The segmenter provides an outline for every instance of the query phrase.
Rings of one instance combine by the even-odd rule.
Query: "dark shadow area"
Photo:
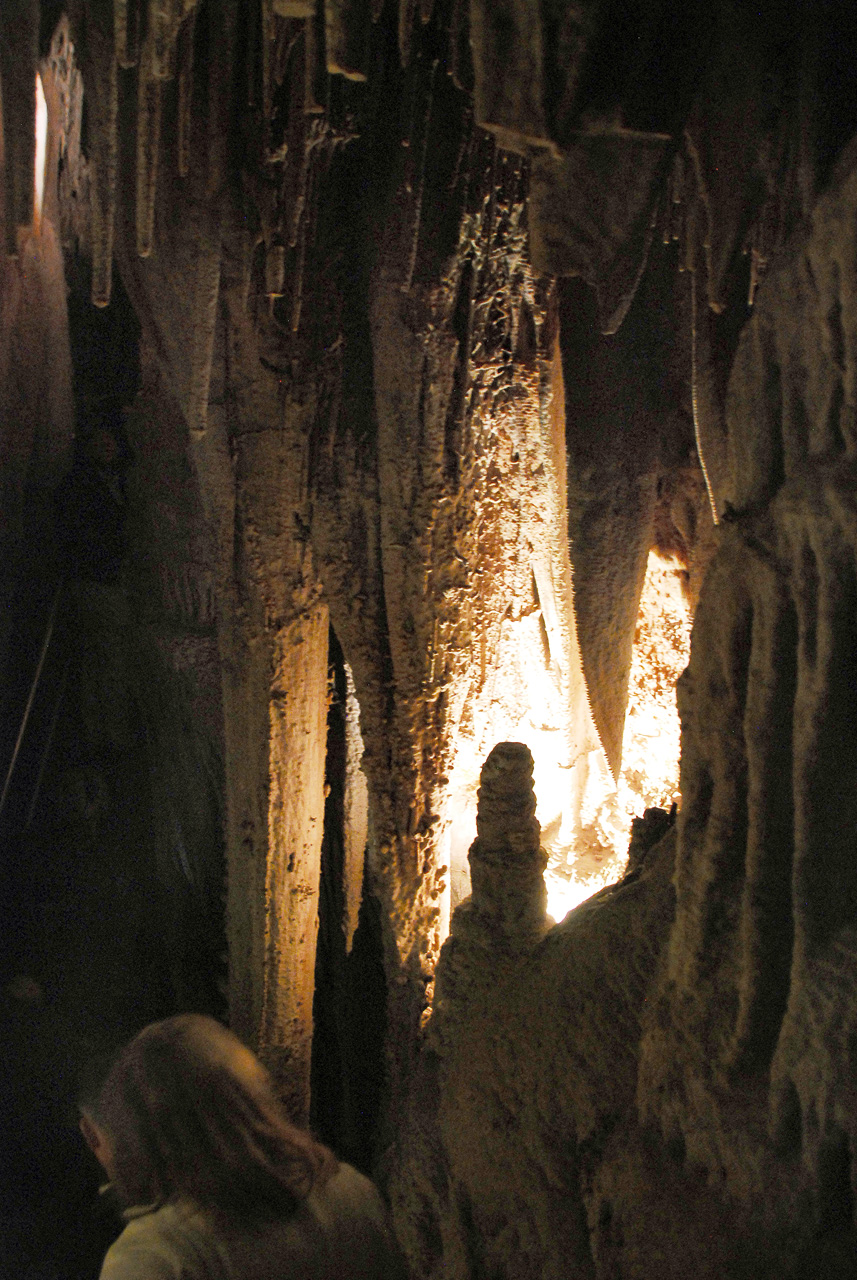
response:
[[[326,783],[329,790],[326,798],[322,852],[314,1007],[314,1031],[311,1076],[311,1123],[314,1131],[342,1157],[363,1171],[370,1172],[377,1153],[373,1146],[385,1083],[384,1044],[386,1025],[386,987],[383,969],[380,908],[364,876],[359,920],[351,951],[347,953],[344,926],[344,821],[346,770],[346,680],[343,654],[335,633],[331,628],[329,656],[331,691],[328,719]]]
[[[187,1009],[223,1016],[224,962],[222,776],[219,675],[215,675],[216,632],[210,610],[182,612],[159,583],[163,563],[195,583],[207,570],[184,551],[197,499],[185,461],[186,431],[180,419],[161,418],[155,388],[146,407],[124,412],[140,393],[139,326],[117,278],[111,306],[100,312],[89,303],[89,269],[76,258],[67,263],[77,430],[73,463],[29,536],[31,545],[17,587],[0,719],[0,786],[10,777],[0,821],[0,1028],[5,1054],[0,1081],[0,1280],[93,1280],[121,1223],[97,1193],[103,1177],[77,1130],[77,1078],[91,1058],[112,1051],[150,1021]]]

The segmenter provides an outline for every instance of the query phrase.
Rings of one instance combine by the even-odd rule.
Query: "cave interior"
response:
[[[261,1055],[293,1115],[381,1185],[414,1280],[846,1280],[857,1268],[857,9],[820,0],[131,0],[5,0],[0,8],[0,984],[0,1273],[21,1280],[93,1280],[117,1225],[97,1200],[98,1174],[75,1129],[79,1074],[148,1022],[184,1010],[223,1018]],[[661,733],[642,721],[639,665],[648,646],[662,705],[678,706],[672,759],[659,783],[644,781]],[[671,601],[667,639],[654,639],[640,606],[658,589]]]

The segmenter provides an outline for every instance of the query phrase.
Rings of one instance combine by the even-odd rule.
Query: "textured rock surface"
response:
[[[660,948],[665,944],[672,912],[671,846],[626,882],[603,891],[548,932],[539,877],[538,831],[525,748],[502,743],[483,768],[478,837],[471,848],[474,895],[457,910],[439,965],[435,1005],[392,1190],[399,1231],[420,1275],[461,1277],[484,1274],[536,1277],[589,1277],[599,1274],[599,1252],[611,1252],[602,1238],[607,1218],[603,1210],[614,1194],[600,1186],[613,1170],[605,1149],[641,1140],[628,1134],[635,1129],[636,1049],[645,995]]]
[[[395,1193],[404,1239],[426,1274],[501,1275],[557,1274],[611,1276],[847,1276],[853,1268],[853,1076],[850,966],[853,962],[852,808],[855,475],[849,446],[851,355],[847,340],[850,287],[842,258],[844,210],[854,208],[853,157],[846,152],[828,188],[757,294],[755,314],[740,335],[725,404],[732,474],[729,507],[696,612],[690,667],[680,681],[682,806],[676,827],[621,884],[574,912],[533,949],[511,958],[498,928],[489,939],[474,930],[475,898],[458,912],[438,973],[438,998],[423,1066],[425,1096],[405,1135]],[[536,1225],[525,1194],[498,1207],[497,1168],[508,1169],[516,1192],[552,1175],[562,1151],[566,1213]],[[620,946],[602,951],[630,897],[637,897]],[[575,1242],[559,1241],[575,1218],[575,1193],[585,1222]],[[515,909],[515,880],[510,875],[505,912]],[[558,988],[571,993],[561,1012],[552,1005]],[[501,1121],[497,1099],[516,1099]],[[543,1211],[551,1200],[546,1185],[536,1200]],[[563,1065],[545,1079],[540,1062]]]

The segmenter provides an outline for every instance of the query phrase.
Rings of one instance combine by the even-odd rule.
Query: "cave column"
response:
[[[299,1122],[308,1118],[314,980],[321,846],[323,828],[327,701],[328,611],[320,596],[299,517],[304,486],[302,468],[296,464],[313,406],[277,405],[283,428],[244,427],[232,440],[235,504],[231,591],[220,633],[227,674],[224,684],[227,811],[227,924],[230,1022],[236,1032],[254,1046],[275,1077],[292,1116]]]
[[[293,1080],[302,1117],[308,1113],[321,848],[323,828],[327,712],[328,609],[320,602],[277,634],[274,653],[274,668],[269,705],[269,750],[268,841],[264,897],[261,1041],[269,1066],[280,1079]]]

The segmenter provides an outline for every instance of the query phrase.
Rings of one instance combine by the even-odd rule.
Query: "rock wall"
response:
[[[533,804],[522,784],[517,812],[492,809],[499,747],[484,767],[477,841],[472,845],[473,895],[457,912],[439,966],[436,1002],[393,1187],[399,1226],[419,1275],[611,1276],[844,1276],[853,1270],[852,899],[850,844],[853,747],[854,472],[850,457],[849,246],[855,201],[854,154],[847,148],[825,191],[757,291],[753,316],[741,331],[724,402],[731,478],[723,491],[726,510],[695,618],[690,665],[679,683],[682,803],[675,828],[658,843],[658,818],[636,825],[628,874],[540,938],[511,946],[503,922],[525,907],[517,876],[516,823],[529,822]],[[494,822],[501,833],[488,886],[477,876]],[[549,1208],[555,1186],[563,1187],[563,1211]]]
[[[67,218],[68,235],[92,255],[92,297],[99,307],[108,303],[111,253],[140,324],[146,366],[160,377],[163,401],[145,413],[181,414],[212,577],[166,586],[194,600],[200,589],[216,623],[222,684],[230,1018],[275,1069],[298,1115],[308,1110],[315,935],[323,806],[328,613],[354,679],[369,792],[369,886],[380,902],[387,973],[391,1117],[404,1097],[452,898],[468,891],[462,849],[450,846],[454,814],[473,807],[478,756],[530,718],[555,769],[573,776],[581,757],[600,748],[590,717],[575,640],[565,522],[562,392],[554,294],[530,269],[525,222],[527,167],[474,129],[467,93],[437,63],[450,52],[448,14],[440,10],[406,36],[384,19],[368,35],[372,81],[329,79],[316,23],[271,11],[258,29],[227,3],[152,19],[140,45],[98,4],[72,10],[70,30],[89,102],[87,152],[68,190],[89,192],[89,217]],[[151,470],[146,498],[157,520],[161,478]],[[223,87],[246,85],[247,105],[231,99]],[[131,449],[142,428],[128,418]]]

